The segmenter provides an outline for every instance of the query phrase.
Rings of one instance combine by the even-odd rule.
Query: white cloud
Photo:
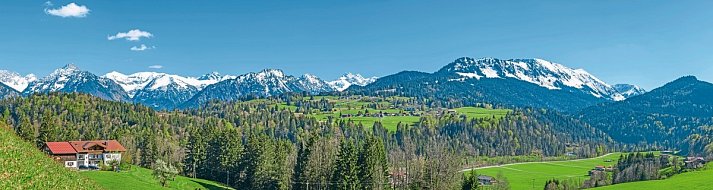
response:
[[[130,41],[139,41],[142,37],[145,38],[149,38],[153,36],[154,35],[149,32],[145,31],[142,31],[138,29],[134,29],[127,32],[120,32],[115,35],[111,36],[108,37],[108,40],[112,40],[119,39],[123,38]]]
[[[164,67],[161,65],[152,65],[147,68],[154,69],[160,69]]]
[[[48,14],[65,18],[68,17],[79,17],[77,18],[86,17],[88,13],[89,14],[90,11],[86,6],[82,5],[78,5],[74,3],[70,3],[57,9],[45,9],[45,12]],[[44,4],[50,6],[51,6],[52,3],[48,1]]]
[[[54,5],[51,1],[47,1],[43,4],[48,7],[54,6]]]
[[[132,51],[143,51],[153,49],[156,47],[154,46],[147,46],[144,44],[139,45],[141,46],[134,46],[129,49]]]

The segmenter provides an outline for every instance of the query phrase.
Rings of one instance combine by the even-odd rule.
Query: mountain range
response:
[[[567,112],[573,112],[603,102],[619,101],[646,92],[640,88],[633,85],[624,85],[641,91],[620,91],[613,86],[606,83],[582,69],[572,69],[563,65],[540,59],[506,59],[485,58],[477,59],[464,57],[455,60],[433,73],[406,71],[383,77],[366,86],[349,88],[347,91],[357,94],[371,95],[384,94],[424,97],[437,97],[443,100],[463,100],[467,104],[487,103],[507,106],[551,108]]]
[[[140,72],[129,75],[117,72],[110,72],[100,76],[82,70],[71,64],[56,70],[47,76],[39,79],[32,74],[25,76],[9,71],[0,71],[0,83],[13,90],[0,88],[3,97],[53,92],[78,92],[90,94],[109,100],[140,103],[158,109],[167,109],[196,107],[212,100],[232,101],[247,97],[261,97],[272,96],[290,92],[304,92],[310,94],[335,93],[363,94],[367,95],[388,94],[435,97],[459,100],[466,104],[487,103],[509,106],[517,106],[551,108],[563,111],[575,111],[598,103],[620,101],[644,93],[644,90],[634,85],[624,84],[610,85],[581,69],[572,69],[563,65],[540,59],[506,59],[485,58],[477,59],[465,57],[455,60],[433,73],[406,71],[383,77],[364,77],[358,74],[348,73],[332,81],[325,81],[314,75],[291,76],[278,69],[270,69],[238,75],[222,75],[216,72],[197,77],[191,77],[155,72]]]
[[[307,74],[297,77],[284,74],[282,70],[268,69],[236,76],[230,75],[222,75],[216,72],[209,73],[199,77],[188,77],[164,73],[152,72],[140,72],[128,75],[114,71],[100,76],[80,69],[74,65],[70,64],[51,72],[48,76],[38,79],[34,75],[30,74],[24,77],[17,73],[0,69],[0,97],[15,97],[21,95],[26,96],[37,93],[62,92],[70,93],[75,92],[90,94],[108,100],[139,103],[157,109],[172,109],[180,107],[195,107],[211,100],[235,100],[248,96],[263,97],[276,95],[289,92],[305,92],[309,94],[314,94],[339,91],[353,85],[365,85],[375,80],[375,77],[365,78],[358,74],[347,73],[334,81],[325,81],[314,75]]]

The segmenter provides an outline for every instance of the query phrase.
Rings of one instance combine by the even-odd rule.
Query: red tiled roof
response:
[[[71,146],[69,142],[46,142],[46,145],[49,149],[52,154],[75,154],[77,153],[75,149]]]
[[[91,151],[87,149],[96,145],[100,146],[105,150],[103,151],[114,152],[125,152],[126,150],[118,141],[114,140],[96,140],[92,141],[69,141],[69,143],[76,151],[77,152],[81,153],[85,152],[89,152]]]

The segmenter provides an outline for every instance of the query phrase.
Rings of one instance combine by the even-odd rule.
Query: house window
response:
[[[105,157],[107,159],[111,159],[112,155],[111,157],[111,154],[106,154]]]

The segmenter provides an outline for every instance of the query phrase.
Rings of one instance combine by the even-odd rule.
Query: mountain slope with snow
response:
[[[99,77],[87,71],[83,71],[71,64],[56,70],[47,76],[30,83],[26,89],[21,93],[24,95],[29,95],[37,93],[62,92],[70,93],[75,92],[90,94],[104,99],[118,101],[128,101],[130,100],[128,96],[120,86],[111,80]]]
[[[283,71],[275,69],[266,69],[259,72],[250,73],[238,76],[233,79],[225,80],[221,82],[208,86],[197,94],[181,107],[195,107],[200,106],[211,100],[233,101],[250,96],[264,97],[277,95],[292,92],[305,92],[311,94],[315,94],[323,92],[330,92],[335,90],[328,83],[311,74],[306,74],[300,77],[286,75]]]
[[[3,83],[0,83],[0,100],[7,98],[15,97],[20,96],[20,93],[11,87],[8,86]]]
[[[0,70],[0,83],[1,83],[19,92],[22,92],[29,84],[30,83],[38,79],[36,77],[34,74],[29,74],[25,76],[22,76],[18,73],[6,70]]]
[[[337,79],[333,81],[328,82],[330,86],[338,91],[343,91],[353,85],[361,86],[365,86],[377,80],[377,77],[374,77],[366,78],[359,74],[347,73]]]
[[[619,101],[626,98],[610,85],[595,77],[584,70],[580,69],[572,69],[560,64],[540,59],[510,59],[506,60],[491,58],[485,58],[477,59],[464,57],[458,59],[441,69],[438,73],[454,73],[464,78],[487,79],[496,79],[511,78],[532,83],[551,90],[560,90],[568,88],[573,88],[592,95],[598,98],[605,98],[611,100]]]
[[[368,95],[387,95],[410,96],[439,99],[445,101],[457,101],[472,105],[485,103],[502,106],[547,108],[567,112],[574,112],[593,105],[604,102],[624,100],[624,96],[610,85],[581,69],[572,69],[559,64],[539,59],[510,59],[506,60],[490,58],[477,59],[465,57],[455,60],[433,73],[407,71],[379,78],[374,82],[363,87],[357,86],[346,89],[348,93]]]
[[[638,86],[629,84],[615,84],[617,85],[613,85],[613,88],[617,90],[623,97],[628,99],[628,98],[646,93],[646,90]]]
[[[233,76],[223,76],[215,72],[207,74],[197,78],[153,72],[141,72],[127,75],[117,72],[110,72],[101,77],[115,82],[121,86],[136,103],[140,103],[158,109],[172,109],[186,101],[192,97],[206,86],[217,83],[223,80],[234,78]]]

